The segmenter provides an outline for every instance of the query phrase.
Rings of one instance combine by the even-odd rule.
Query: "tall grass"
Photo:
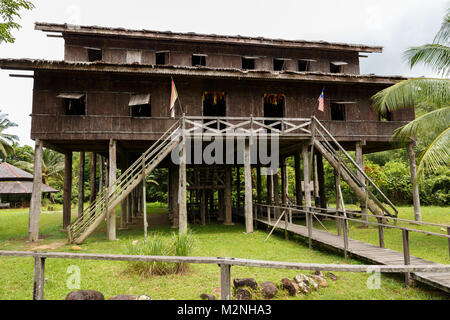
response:
[[[161,234],[156,233],[149,236],[147,242],[143,241],[130,241],[126,246],[126,252],[130,255],[166,256],[188,256],[192,250],[194,244],[194,240],[191,230],[183,234],[173,234],[171,239],[164,238]],[[138,274],[147,277],[154,275],[181,274],[185,273],[190,269],[187,263],[146,262],[138,262],[129,262],[129,265],[126,271]]]

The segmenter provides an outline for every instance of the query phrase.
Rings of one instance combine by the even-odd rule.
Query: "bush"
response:
[[[131,241],[126,246],[126,252],[130,255],[166,256],[188,256],[191,252],[194,245],[194,240],[191,230],[181,235],[173,233],[171,241],[167,241],[160,234],[156,233],[148,237],[147,242],[143,241]],[[130,262],[127,271],[138,274],[142,276],[177,274],[181,274],[187,272],[189,268],[187,263],[147,262],[138,262]]]

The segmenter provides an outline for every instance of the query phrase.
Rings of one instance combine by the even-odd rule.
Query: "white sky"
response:
[[[346,42],[384,46],[383,54],[371,54],[369,58],[361,59],[361,73],[374,73],[382,75],[424,76],[434,76],[430,71],[419,67],[412,70],[402,61],[402,52],[409,47],[431,42],[439,28],[446,10],[450,5],[450,0],[258,0],[183,0],[157,1],[129,0],[125,1],[101,0],[32,0],[36,7],[32,12],[22,12],[21,30],[14,33],[17,42],[13,44],[0,43],[0,58],[37,58],[62,60],[63,56],[63,39],[47,38],[43,32],[34,30],[34,21],[157,30],[166,31],[208,33],[231,35],[258,36],[287,39],[322,40],[333,42]],[[0,110],[9,114],[9,118],[20,126],[9,131],[20,136],[20,144],[35,145],[30,138],[32,91],[32,79],[8,77],[10,73],[21,73],[7,70],[0,70]]]

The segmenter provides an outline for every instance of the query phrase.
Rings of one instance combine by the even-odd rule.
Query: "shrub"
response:
[[[163,236],[157,233],[149,236],[147,242],[143,241],[130,241],[126,246],[126,252],[130,255],[166,256],[188,256],[193,248],[194,242],[192,232],[189,231],[181,235],[173,233],[171,241],[167,241]],[[177,274],[181,274],[188,271],[188,264],[184,263],[149,262],[134,261],[129,263],[127,271],[138,274],[142,276]]]

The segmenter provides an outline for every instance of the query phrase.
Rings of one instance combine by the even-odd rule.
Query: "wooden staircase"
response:
[[[172,151],[181,142],[181,134],[178,129],[180,128],[180,121],[177,121],[138,159],[117,179],[107,188],[102,191],[97,200],[84,210],[82,215],[77,218],[67,229],[69,242],[79,244],[83,242],[88,236],[94,232],[105,219],[108,213],[112,213],[115,209],[143,180],[147,175],[153,171],[164,158],[169,155]]]
[[[340,176],[344,180],[360,199],[361,203],[365,203],[368,209],[376,216],[385,216],[396,217],[398,212],[394,205],[358,165],[355,161],[321,123],[314,117],[312,117],[311,128],[312,140],[312,144],[327,160]],[[389,210],[385,204],[391,208]],[[359,176],[363,176],[362,180]]]

